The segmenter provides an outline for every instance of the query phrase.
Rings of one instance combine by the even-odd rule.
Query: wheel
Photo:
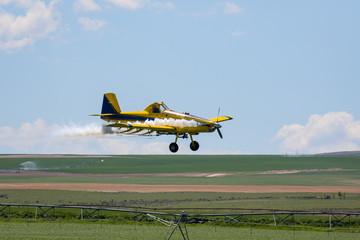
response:
[[[197,151],[199,148],[199,143],[196,141],[194,141],[190,143],[190,149],[193,151]]]
[[[178,151],[178,145],[174,142],[170,144],[169,147],[170,151],[174,153]]]

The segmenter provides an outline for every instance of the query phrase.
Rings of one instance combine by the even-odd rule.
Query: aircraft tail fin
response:
[[[119,105],[115,94],[113,93],[106,93],[105,95],[104,93],[103,103],[102,107],[101,114],[117,114],[121,113],[121,110]]]

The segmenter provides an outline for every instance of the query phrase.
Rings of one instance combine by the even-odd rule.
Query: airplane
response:
[[[177,141],[179,137],[184,139],[190,137],[191,141],[190,148],[193,152],[199,150],[199,143],[193,140],[193,136],[203,132],[214,132],[216,129],[221,139],[223,137],[220,129],[222,126],[218,123],[225,121],[232,120],[233,116],[224,116],[208,119],[203,118],[192,115],[186,112],[184,113],[171,110],[162,102],[156,102],[151,104],[142,111],[122,112],[119,105],[115,93],[107,93],[104,94],[101,114],[93,114],[90,116],[100,116],[101,119],[110,123],[106,127],[118,128],[120,134],[133,134],[145,136],[147,135],[151,136],[155,132],[156,136],[165,135],[176,135],[175,141],[169,145],[169,150],[174,153],[178,151],[178,146]],[[144,131],[146,133],[140,133]]]

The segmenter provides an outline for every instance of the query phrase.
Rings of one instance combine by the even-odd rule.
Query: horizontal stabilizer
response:
[[[231,120],[234,118],[232,116],[226,115],[228,116],[224,116],[208,119],[215,122],[221,122]]]
[[[111,116],[116,115],[118,114],[108,113],[106,114],[92,114],[88,116]]]

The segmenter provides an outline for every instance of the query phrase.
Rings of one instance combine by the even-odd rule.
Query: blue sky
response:
[[[0,153],[107,153],[111,154],[140,153],[169,153],[167,145],[175,139],[165,136],[155,138],[91,135],[99,130],[102,123],[100,119],[87,115],[100,112],[103,93],[115,92],[123,111],[142,110],[153,101],[163,101],[172,109],[208,118],[215,117],[220,106],[222,115],[232,115],[234,120],[222,123],[224,139],[220,139],[217,133],[200,135],[195,138],[200,144],[199,154],[243,153],[248,154],[286,154],[360,150],[360,115],[359,111],[360,63],[360,1],[188,1],[108,0],[45,1],[35,0],[0,0],[0,107],[2,115],[0,122]],[[190,140],[180,140],[179,153],[192,154],[188,146]]]

